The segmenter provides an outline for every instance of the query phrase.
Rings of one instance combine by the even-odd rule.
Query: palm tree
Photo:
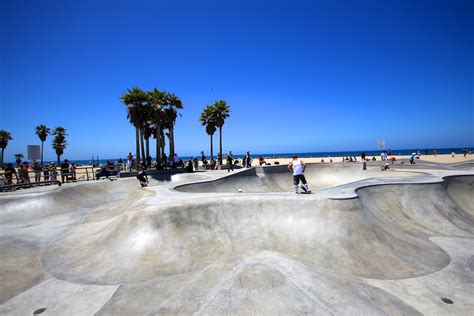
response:
[[[222,164],[222,129],[226,119],[229,117],[230,109],[227,104],[225,100],[219,100],[213,104],[213,110],[212,108],[214,119],[215,117],[215,125],[219,128],[219,132],[220,148],[219,146],[220,159],[219,164]]]
[[[128,93],[126,93],[120,97],[122,102],[126,105],[127,109],[127,117],[136,130],[136,158],[137,170],[138,168],[138,164],[140,161],[140,139],[142,141],[141,132],[143,125],[143,118],[142,120],[143,112],[143,107],[148,98],[147,94],[139,88],[133,87],[131,90],[127,89]],[[142,152],[144,157],[143,142],[142,142]]]
[[[150,156],[149,145],[149,138],[153,135],[154,131],[154,127],[150,125],[148,125],[144,128],[144,132],[143,134],[145,141],[145,155],[146,155],[144,160],[146,161],[146,159]]]
[[[140,117],[141,115],[140,121],[141,125],[140,129],[141,137],[141,152],[143,159],[144,164],[146,167],[146,160],[149,154],[149,137],[151,137],[152,131],[149,131],[150,127],[152,123],[152,113],[151,108],[148,103],[149,96],[145,92],[146,98],[142,104],[140,110]]]
[[[183,108],[182,102],[176,95],[172,94],[167,94],[166,101],[166,107],[164,111],[164,115],[166,123],[166,128],[168,129],[169,147],[170,148],[169,157],[174,157],[175,152],[174,139],[174,124],[175,126],[177,115],[181,116],[177,110]]]
[[[60,165],[60,157],[64,154],[64,150],[67,146],[66,136],[67,136],[66,130],[62,127],[58,127],[54,128],[52,134],[54,137],[52,142],[52,146],[55,151],[57,155],[57,163],[59,167]]]
[[[213,158],[213,134],[215,133],[216,129],[215,119],[212,105],[207,105],[202,112],[200,116],[199,121],[202,125],[203,126],[205,126],[206,133],[210,136],[210,162],[212,166]]]
[[[0,168],[3,169],[4,151],[8,144],[8,141],[13,139],[10,133],[4,130],[0,130],[0,147],[2,150],[0,160]]]
[[[163,151],[162,150],[164,143],[162,135],[163,135],[164,119],[164,113],[163,108],[166,101],[166,97],[167,93],[154,88],[153,91],[148,92],[148,105],[150,106],[152,121],[155,129],[154,132],[154,136],[156,140],[156,159],[159,166],[162,162]]]
[[[47,126],[43,125],[38,125],[35,130],[36,135],[37,134],[41,141],[41,166],[43,166],[43,149],[44,141],[45,143],[47,137],[50,133],[50,129]]]

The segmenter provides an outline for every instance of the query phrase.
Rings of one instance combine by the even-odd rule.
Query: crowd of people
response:
[[[12,163],[7,163],[4,169],[5,185],[30,183],[35,182],[49,181],[74,182],[78,180],[76,164],[65,159],[59,166],[54,162],[41,165],[37,160],[30,163],[26,162],[17,161],[18,166],[15,168]],[[254,160],[248,150],[241,160],[235,159],[231,150],[225,155],[225,165],[222,158],[219,153],[216,158],[212,157],[207,158],[203,150],[200,159],[196,157],[183,161],[176,152],[173,157],[169,157],[165,154],[161,158],[161,162],[156,161],[152,161],[152,157],[148,156],[145,160],[139,163],[138,172],[153,169],[159,170],[168,169],[185,168],[187,172],[198,171],[200,168],[204,170],[210,170],[225,169],[229,172],[234,170],[234,165],[240,165],[245,168],[250,168]],[[96,179],[118,176],[121,171],[131,171],[135,168],[135,162],[131,151],[124,162],[121,158],[114,163],[110,160],[99,168],[92,177]],[[386,169],[390,160],[392,164],[398,159],[391,155],[391,151],[381,151],[380,158]],[[365,152],[361,152],[360,157],[360,161],[365,162],[378,160],[376,156],[368,157]],[[346,156],[341,158],[343,163],[358,162],[357,156]],[[409,156],[409,160],[410,164],[416,164],[415,160],[420,158],[421,152],[416,152]],[[256,158],[257,166],[263,166],[268,164],[263,156],[260,155]],[[462,153],[465,157],[472,154],[469,149],[463,149]],[[456,154],[454,148],[450,153],[453,158]],[[438,151],[433,149],[432,154],[436,156]],[[328,157],[328,162],[333,163],[332,158]],[[327,162],[322,157],[321,162]],[[427,149],[424,154],[428,154]]]
[[[31,162],[33,163],[23,162],[20,163],[16,169],[12,163],[8,163],[4,169],[5,173],[4,174],[7,185],[32,183],[32,180],[29,174],[33,173],[34,182],[49,181],[58,181],[58,175],[60,175],[62,183],[73,181],[73,182],[77,181],[77,175],[76,171],[77,167],[76,163],[71,163],[66,158],[60,165],[58,170],[56,163],[47,163],[43,165],[36,161]]]
[[[139,163],[139,166],[145,170],[155,169],[158,170],[184,168],[189,172],[198,171],[200,167],[204,170],[217,170],[220,166],[220,162],[224,160],[219,153],[216,158],[212,157],[207,158],[203,150],[199,160],[196,156],[190,159],[184,161],[176,152],[173,157],[169,157],[165,154],[161,157],[161,162],[156,161],[152,161],[152,157],[148,156],[146,160]],[[225,164],[222,163],[229,172],[234,170],[234,165],[240,164],[240,160],[235,160],[231,150],[225,155]],[[133,154],[129,151],[125,165],[125,170],[132,171],[136,168],[136,162]],[[242,160],[242,167],[250,168],[253,160],[248,150]],[[259,165],[266,164],[262,156],[259,156]],[[124,163],[121,159],[117,162]]]

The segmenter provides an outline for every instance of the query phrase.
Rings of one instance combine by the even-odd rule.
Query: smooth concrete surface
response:
[[[141,188],[134,178],[71,184],[53,188],[37,188],[28,191],[0,194],[0,315],[26,315],[43,311],[42,315],[239,314],[406,315],[471,315],[474,308],[474,169],[471,164],[445,166],[427,165],[406,166],[381,172],[376,164],[363,171],[360,164],[335,164],[309,165],[306,174],[314,193],[309,195],[294,195],[290,176],[282,166],[246,169],[234,172],[212,171],[152,178],[148,188]],[[443,303],[443,297],[452,300],[453,304]]]
[[[249,193],[262,192],[290,192],[294,190],[292,176],[285,165],[269,167],[258,167],[249,169],[239,173],[239,176],[225,177],[220,179],[179,186],[175,189],[184,192],[245,192]],[[371,166],[366,170],[362,170],[361,164],[348,163],[343,164],[307,164],[305,172],[305,177],[311,190],[328,188],[352,182],[374,177],[400,177],[419,176],[420,172],[388,170],[382,173],[379,166]]]

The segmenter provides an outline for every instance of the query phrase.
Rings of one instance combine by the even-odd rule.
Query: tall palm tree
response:
[[[149,154],[149,149],[147,149],[149,145],[149,137],[151,137],[151,132],[147,130],[149,129],[152,122],[152,113],[150,105],[148,103],[149,96],[145,91],[146,98],[142,104],[140,109],[140,113],[141,119],[140,117],[141,148],[141,152],[143,159],[144,164],[146,167],[146,160]]]
[[[169,157],[174,157],[175,152],[174,135],[174,126],[176,122],[178,115],[181,116],[178,111],[178,110],[183,108],[182,102],[176,95],[172,94],[167,94],[166,101],[166,107],[164,111],[164,114],[166,122],[166,128],[168,129],[169,147],[170,148]]]
[[[146,161],[146,159],[150,156],[149,145],[149,140],[152,135],[153,135],[154,131],[154,127],[151,125],[147,125],[144,129],[144,134],[143,134],[145,141],[145,155],[146,155],[144,160]]]
[[[66,130],[62,127],[61,126],[54,128],[52,134],[54,137],[52,142],[52,146],[56,153],[57,157],[57,163],[59,167],[60,165],[60,157],[64,154],[64,150],[67,146],[66,136],[67,136]]]
[[[0,162],[0,168],[3,169],[4,151],[8,144],[8,141],[13,139],[10,133],[5,130],[0,130],[0,148],[2,149],[1,153]]]
[[[43,167],[43,154],[44,142],[45,142],[47,137],[50,133],[50,129],[46,126],[41,124],[36,127],[35,132],[37,134],[41,141],[41,164]]]
[[[162,137],[163,133],[164,119],[164,113],[163,108],[166,102],[166,97],[167,93],[154,88],[152,91],[148,92],[148,104],[150,108],[152,115],[152,121],[155,129],[154,132],[154,136],[156,140],[156,159],[159,166],[162,162],[163,151],[162,150],[164,142]]]
[[[207,105],[202,112],[200,116],[199,121],[205,128],[206,132],[210,137],[210,162],[212,166],[213,158],[213,134],[215,133],[216,129],[215,119],[212,105]]]
[[[230,109],[227,104],[225,100],[219,100],[219,101],[214,102],[212,111],[215,118],[215,124],[219,129],[219,138],[220,144],[219,148],[220,158],[219,164],[222,164],[222,157],[223,159],[222,150],[222,129],[226,119],[229,117]]]
[[[136,130],[136,158],[137,170],[138,168],[138,164],[140,161],[140,140],[142,140],[141,134],[141,130],[143,125],[142,112],[144,104],[147,100],[148,96],[145,92],[138,88],[134,87],[131,89],[127,89],[128,93],[126,93],[120,97],[121,101],[124,103],[127,108],[127,117]]]

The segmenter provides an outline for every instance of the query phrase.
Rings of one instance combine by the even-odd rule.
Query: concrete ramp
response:
[[[186,192],[202,193],[217,192],[245,192],[249,193],[268,192],[294,192],[292,174],[288,171],[287,166],[282,166],[260,167],[253,168],[216,180],[179,186],[175,188],[177,191]],[[312,190],[329,188],[365,179],[372,178],[410,177],[421,176],[420,172],[400,171],[381,171],[379,167],[373,167],[369,170],[362,170],[362,164],[342,164],[307,164],[305,172],[305,176]]]
[[[326,197],[324,189],[311,195],[292,194],[291,178],[284,167],[251,169],[229,176],[224,172],[216,172],[217,180],[207,181],[203,174],[181,175],[177,178],[153,182],[154,186],[142,190],[135,179],[75,185],[37,194],[14,194],[0,196],[0,314],[30,314],[42,308],[58,314],[86,311],[95,314],[315,314],[407,314],[452,314],[467,315],[473,310],[474,274],[474,175],[443,173],[443,177],[412,172],[393,172],[398,178],[414,180],[396,183],[387,180],[392,173],[375,170],[363,171],[356,165],[319,165],[309,165],[306,173],[311,186],[323,185],[331,187],[364,179],[369,175],[372,180],[353,185],[356,194],[336,199]],[[255,193],[232,193],[244,184]],[[94,304],[89,304],[90,297],[98,297]],[[450,299],[454,304],[443,303],[442,299]],[[189,184],[185,181],[202,181]]]

